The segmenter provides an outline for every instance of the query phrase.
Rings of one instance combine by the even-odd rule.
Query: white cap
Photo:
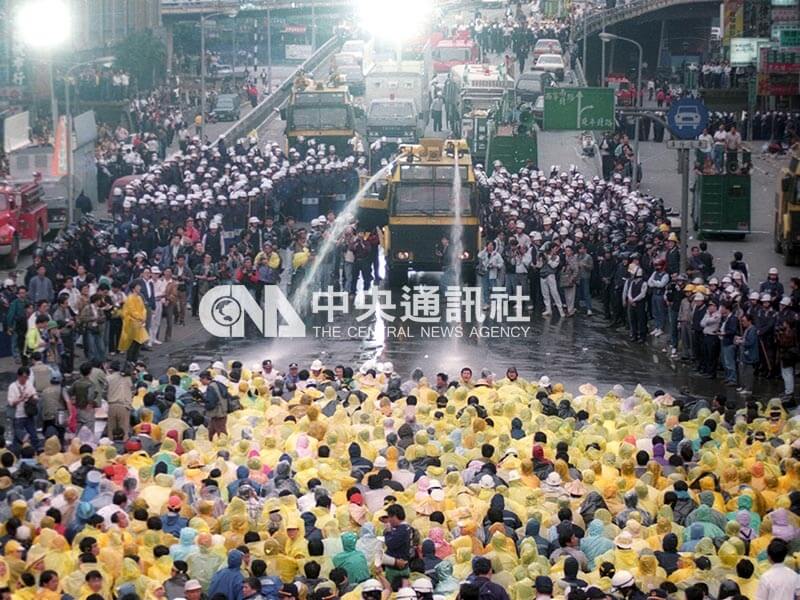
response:
[[[366,592],[383,591],[383,588],[381,584],[377,579],[372,578],[365,581],[361,584],[361,591]]]
[[[378,456],[373,463],[373,466],[377,468],[384,468],[388,465],[386,458],[382,456]]]
[[[388,362],[383,363],[382,370],[383,374],[389,374],[393,373],[393,365],[392,363],[387,361]]]
[[[613,588],[617,590],[625,588],[632,586],[635,582],[633,575],[627,570],[622,570],[616,572],[612,579],[611,583]]]
[[[778,269],[774,267],[773,267],[769,269],[768,274],[771,275],[777,275],[778,273]]]
[[[758,292],[752,291],[748,296],[749,299],[752,300],[759,300],[759,296],[760,297]]]
[[[397,592],[395,596],[396,600],[416,600],[417,596],[416,592],[413,588],[407,587],[403,587],[405,588],[400,588]]]
[[[212,364],[212,368],[220,370],[224,370],[225,369],[224,364],[220,361],[216,361]]]
[[[159,267],[157,266],[152,266],[151,269],[150,268],[152,274],[161,274],[161,271]]]
[[[760,300],[762,302],[771,302],[772,300],[771,296],[770,295],[766,293],[761,295]]]
[[[258,218],[254,216],[249,218],[248,223],[253,224],[257,224],[260,222]]]
[[[431,581],[426,577],[421,578],[417,579],[413,582],[412,587],[416,592],[421,593],[433,593],[433,586]]]
[[[790,297],[786,296],[784,296],[781,300],[779,305],[786,306],[790,305],[792,301]]]
[[[198,364],[193,362],[189,365],[188,372],[192,373],[196,373],[200,372],[200,368]]]
[[[311,363],[310,368],[313,371],[318,371],[322,370],[323,365],[319,359],[316,359]]]
[[[548,387],[551,383],[549,377],[545,375],[540,378],[538,383],[539,387]]]

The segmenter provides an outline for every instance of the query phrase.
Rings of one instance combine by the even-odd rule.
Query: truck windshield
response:
[[[348,112],[346,107],[329,107],[321,108],[303,107],[301,108],[295,107],[292,113],[292,124],[295,129],[345,129],[349,128]]]
[[[438,47],[434,53],[434,58],[441,61],[468,61],[470,57],[470,49],[465,47]]]
[[[395,102],[377,103],[372,104],[370,108],[369,117],[378,118],[406,118],[414,116],[413,104],[409,102]]]
[[[453,188],[452,183],[428,183],[401,184],[396,187],[394,203],[394,213],[399,215],[403,214],[454,215]],[[471,216],[470,197],[470,187],[464,184],[461,189],[462,216]]]

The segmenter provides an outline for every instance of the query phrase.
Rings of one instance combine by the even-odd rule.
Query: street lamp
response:
[[[628,42],[635,45],[638,50],[638,61],[637,80],[635,94],[635,105],[638,109],[642,107],[642,100],[641,91],[642,77],[643,49],[641,45],[635,40],[604,31],[599,34],[599,37],[604,44],[614,40],[618,40]],[[632,170],[632,181],[634,186],[638,185],[639,140],[640,117],[637,113],[636,117],[634,134],[635,138],[634,143],[634,162]]]
[[[203,144],[205,137],[206,113],[206,68],[205,45],[205,21],[219,16],[228,16],[232,18],[236,17],[238,11],[223,11],[209,14],[201,14],[200,18],[201,66],[201,104],[200,108],[201,112],[200,127],[200,143]],[[235,72],[234,74],[234,82],[235,80]]]
[[[69,6],[65,0],[31,0],[21,4],[15,14],[15,24],[16,36],[26,45],[32,48],[44,51],[49,55],[49,79],[51,98],[51,114],[54,139],[57,126],[58,114],[58,108],[55,93],[53,66],[55,51],[69,40],[71,29],[70,25],[71,19]]]

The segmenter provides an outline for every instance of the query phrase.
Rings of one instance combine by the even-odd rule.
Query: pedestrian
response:
[[[431,103],[431,112],[433,123],[433,128],[434,132],[438,132],[442,131],[443,114],[444,106],[444,100],[441,94],[437,92],[436,96]]]
[[[123,369],[118,361],[112,361],[109,365],[109,374],[107,380],[107,387],[108,419],[107,424],[108,436],[114,441],[124,441],[128,439],[130,430],[130,420],[132,407],[133,385],[130,372],[127,367]]]
[[[222,434],[227,434],[227,417],[229,406],[229,402],[227,390],[223,387],[221,383],[212,379],[210,372],[204,371],[199,375],[200,382],[206,387],[205,394],[205,404],[206,414],[208,418],[209,438],[212,439],[216,436]]]
[[[634,342],[642,343],[646,342],[647,330],[646,299],[649,284],[643,280],[643,271],[640,267],[636,267],[633,277],[627,289],[625,300],[625,304],[628,308],[630,327],[630,339]]]
[[[126,352],[126,361],[133,363],[137,362],[140,349],[149,339],[146,327],[147,312],[141,294],[142,285],[140,281],[134,281],[129,294],[125,300],[121,310],[122,322],[122,328],[118,348],[120,352]]]
[[[95,432],[95,409],[100,406],[101,399],[97,393],[97,388],[94,382],[89,378],[92,371],[92,363],[86,362],[81,365],[79,370],[80,376],[72,385],[69,390],[69,396],[71,401],[77,412],[77,431],[85,428],[89,435],[94,436]]]
[[[800,592],[800,575],[792,569],[785,565],[784,562],[789,552],[787,541],[775,537],[768,545],[766,551],[771,566],[760,577],[756,596],[756,600],[790,600],[797,597]]]
[[[752,394],[755,371],[759,362],[759,358],[758,335],[754,326],[750,315],[744,314],[740,319],[742,334],[734,339],[734,343],[740,348],[740,387],[736,390],[741,393]]]
[[[23,445],[27,444],[38,450],[39,446],[39,441],[36,426],[36,418],[38,411],[38,397],[31,378],[31,371],[27,366],[17,368],[16,380],[10,384],[7,394],[7,404],[14,409],[13,427],[14,433],[14,447],[17,452],[21,451]]]

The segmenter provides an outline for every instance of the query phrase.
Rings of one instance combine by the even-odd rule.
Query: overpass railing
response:
[[[222,136],[228,146],[240,138],[246,137],[274,114],[290,96],[294,80],[300,70],[310,73],[325,63],[343,44],[343,40],[339,36],[335,36],[318,48],[316,52],[303,63],[284,80],[276,90],[266,97],[253,109],[230,128]]]
[[[635,0],[627,4],[610,9],[603,10],[586,16],[585,21],[581,18],[573,24],[573,39],[576,40],[601,31],[603,28],[662,9],[677,6],[695,4],[699,1],[718,2],[718,0]]]

